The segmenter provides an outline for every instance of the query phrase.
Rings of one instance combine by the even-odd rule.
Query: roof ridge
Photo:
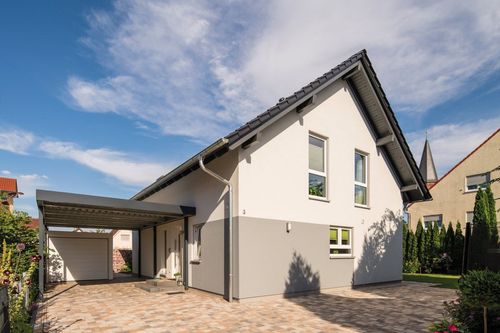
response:
[[[362,49],[331,69],[296,91],[287,97],[279,99],[277,103],[255,117],[241,125],[240,127],[234,130],[224,137],[227,139],[234,140],[237,135],[239,139],[255,127],[261,126],[260,125],[270,119],[263,120],[260,118],[264,118],[274,112],[281,112],[290,104],[292,104],[311,91],[328,82],[329,78],[328,76],[333,76],[349,65],[359,60],[367,55],[366,49]],[[252,124],[257,122],[257,126],[249,126]],[[240,134],[244,131],[243,135]]]
[[[447,176],[452,172],[466,160],[476,152],[490,140],[500,131],[500,128],[496,128],[498,129],[495,131],[489,136],[480,144],[462,159],[440,178],[431,186],[428,188],[430,189],[434,188],[436,185],[440,183],[442,179],[443,179]]]

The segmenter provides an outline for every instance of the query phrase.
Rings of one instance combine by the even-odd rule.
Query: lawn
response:
[[[406,281],[423,282],[428,283],[432,283],[439,284],[435,287],[454,289],[458,289],[458,280],[460,277],[460,275],[431,274],[407,273],[403,273],[403,280]]]

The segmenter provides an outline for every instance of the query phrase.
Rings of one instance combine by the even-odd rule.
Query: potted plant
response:
[[[179,286],[183,284],[182,278],[182,274],[179,272],[178,272],[174,274],[175,279],[177,283],[178,286],[179,284]]]

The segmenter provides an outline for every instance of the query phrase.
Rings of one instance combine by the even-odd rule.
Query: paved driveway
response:
[[[36,331],[53,332],[237,332],[405,332],[425,332],[430,322],[441,317],[442,301],[453,299],[455,294],[454,290],[431,287],[425,284],[407,282],[375,287],[368,287],[356,290],[338,289],[320,294],[290,298],[270,297],[230,304],[219,297],[193,290],[183,294],[168,295],[161,293],[149,293],[134,287],[132,282],[88,285],[67,284],[58,286],[46,294],[46,299],[38,314]]]

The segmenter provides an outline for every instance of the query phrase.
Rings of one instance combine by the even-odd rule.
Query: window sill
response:
[[[190,264],[198,265],[201,264],[201,260],[199,259],[195,259],[197,260],[192,260],[191,259]]]
[[[355,256],[350,255],[344,256],[333,256],[331,254],[329,259],[355,259]]]
[[[478,192],[478,189],[473,189],[475,190],[466,190],[465,189],[464,194],[472,193],[474,193]],[[482,189],[483,191],[485,190],[483,189]]]
[[[367,210],[371,209],[370,206],[366,205],[358,204],[354,204],[355,207],[365,209],[369,209]]]
[[[320,197],[309,195],[309,199],[312,200],[320,201],[325,202],[329,202],[331,201],[327,198]]]

